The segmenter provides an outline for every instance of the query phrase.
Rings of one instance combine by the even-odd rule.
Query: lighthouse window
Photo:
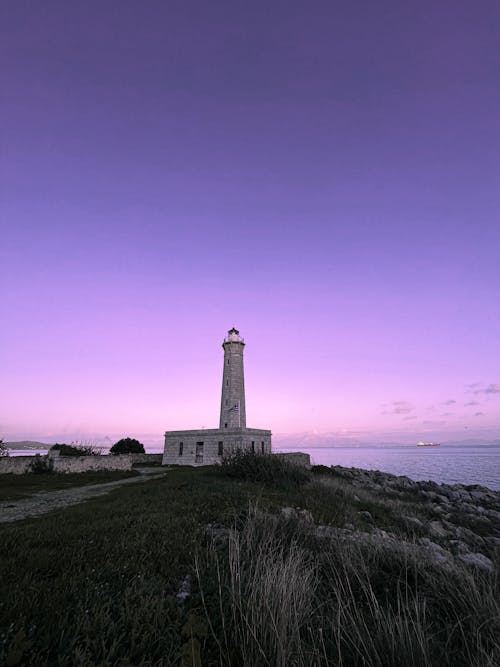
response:
[[[265,448],[264,441],[262,441],[261,444],[261,451],[263,455],[265,452]]]
[[[218,455],[221,456],[223,455],[223,441],[219,441],[218,444]]]
[[[183,442],[180,442],[179,445],[179,454],[178,452],[179,457],[182,456],[183,456]]]
[[[251,443],[252,452],[254,453],[255,451],[255,443],[253,440]]]
[[[230,360],[228,358],[227,362],[228,366],[230,364]]]
[[[225,422],[224,427],[227,428],[228,424],[226,423]]]

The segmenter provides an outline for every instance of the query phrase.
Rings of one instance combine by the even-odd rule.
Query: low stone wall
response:
[[[163,453],[156,454],[140,453],[136,454],[130,454],[133,464],[137,465],[148,464],[162,464]]]
[[[310,455],[308,453],[298,452],[292,452],[290,453],[275,453],[275,457],[276,456],[293,464],[296,465],[307,468],[311,467],[310,459]]]
[[[95,471],[116,470],[125,471],[132,470],[134,462],[130,454],[124,455],[105,455],[66,457],[56,456],[49,456],[53,462],[53,470],[57,473],[77,473],[89,471]],[[28,473],[31,463],[35,460],[35,456],[0,457],[0,474],[23,474]],[[46,459],[46,455],[39,458]]]
[[[54,472],[61,473],[75,473],[91,471],[103,471],[107,470],[122,471],[127,471],[132,469],[133,465],[133,461],[130,454],[123,454],[121,455],[87,456],[65,457],[60,457],[54,458]]]
[[[33,456],[5,456],[0,458],[0,474],[23,474],[27,472],[30,465],[35,457]]]

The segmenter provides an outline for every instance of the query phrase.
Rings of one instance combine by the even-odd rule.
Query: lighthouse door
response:
[[[203,461],[204,442],[197,442],[196,445],[196,450],[195,463],[201,464]]]

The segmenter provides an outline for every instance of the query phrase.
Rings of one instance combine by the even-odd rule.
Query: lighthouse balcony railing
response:
[[[239,342],[244,343],[244,338],[239,336],[226,336],[224,339],[224,343],[231,342]]]

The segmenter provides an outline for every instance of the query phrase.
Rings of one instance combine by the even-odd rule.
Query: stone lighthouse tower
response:
[[[232,327],[222,345],[224,352],[223,379],[222,388],[220,418],[219,429],[233,428],[246,428],[246,418],[244,376],[243,354],[245,342],[240,336],[238,330]]]
[[[247,450],[257,453],[272,453],[271,430],[246,428],[246,412],[244,378],[243,354],[245,343],[238,330],[232,328],[228,332],[222,345],[224,352],[222,387],[219,429],[205,429],[166,431],[163,464],[174,465],[191,465],[198,466],[218,463],[224,455],[240,450]],[[192,414],[196,414],[195,407]]]

